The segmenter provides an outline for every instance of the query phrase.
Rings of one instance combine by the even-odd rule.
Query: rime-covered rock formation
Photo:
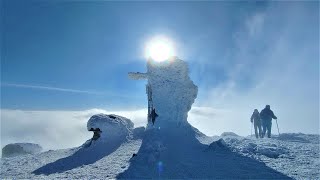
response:
[[[187,119],[188,113],[197,96],[198,88],[192,81],[189,76],[189,72],[187,63],[181,60],[176,57],[172,57],[172,58],[166,61],[162,62],[156,62],[149,58],[147,65],[147,73],[129,73],[129,76],[134,79],[147,79],[147,89],[149,108],[153,109],[154,108],[159,116],[154,123],[154,127],[161,127],[161,128],[169,126],[170,127],[174,123],[178,125],[187,124]]]
[[[94,115],[88,120],[87,125],[88,132],[89,131],[93,131],[94,133],[93,137],[90,141],[90,144],[96,142],[94,141],[99,141],[101,142],[106,141],[110,142],[111,141],[121,141],[121,139],[125,139],[131,137],[133,133],[133,129],[134,125],[131,120],[128,119],[117,115],[96,114],[98,115]]]
[[[170,122],[174,122],[179,124],[183,123],[187,123],[187,116],[189,111],[197,96],[198,87],[190,80],[189,74],[188,65],[183,61],[177,58],[174,58],[164,63],[152,62],[148,63],[147,67],[148,69],[148,84],[151,86],[152,90],[153,107],[155,108],[159,116],[155,124],[156,126],[163,127]]]

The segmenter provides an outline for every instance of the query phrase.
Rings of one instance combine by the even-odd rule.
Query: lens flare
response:
[[[158,170],[159,176],[160,176],[163,170],[163,164],[160,160],[157,164],[158,164]]]

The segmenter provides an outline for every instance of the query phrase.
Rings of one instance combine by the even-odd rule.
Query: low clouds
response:
[[[87,121],[92,115],[100,113],[115,114],[129,118],[134,122],[135,127],[145,126],[147,122],[147,109],[143,109],[123,111],[108,111],[100,109],[93,109],[82,111],[37,111],[15,110],[1,109],[1,148],[9,143],[24,142],[39,143],[45,150],[54,149],[69,148],[79,146],[87,140],[92,137],[92,133],[87,131],[86,126]],[[250,134],[250,126],[251,128],[250,118],[253,108],[258,108],[263,107],[262,103],[254,103],[250,105],[246,102],[240,103],[236,102],[246,99],[246,97],[238,98],[231,101],[228,109],[217,109],[209,107],[193,107],[188,115],[188,122],[205,134],[210,136],[219,135],[224,132],[234,132],[237,134],[245,136]],[[275,113],[279,118],[278,122],[281,132],[294,132],[317,133],[317,120],[311,119],[313,114],[303,117],[305,112],[301,113],[292,108],[292,110],[282,109],[282,105],[270,106],[275,109]],[[301,118],[301,123],[292,121],[293,116]],[[312,127],[308,126],[309,122],[314,122]],[[273,126],[273,131],[276,132],[275,126]],[[308,113],[313,113],[311,109]]]
[[[78,146],[85,142],[88,139],[92,137],[92,133],[87,131],[86,124],[89,118],[93,115],[98,113],[117,114],[129,118],[134,122],[136,127],[146,125],[144,120],[147,113],[147,110],[127,111],[120,112],[114,111],[112,112],[99,109],[94,109],[83,111],[34,111],[12,110],[1,109],[1,147],[2,147],[9,143],[22,142],[26,142],[37,143],[43,146],[46,150],[50,149],[65,148]]]
[[[115,114],[129,118],[134,122],[135,127],[145,126],[147,122],[147,109],[142,109],[127,111],[108,111],[100,109],[93,109],[82,111],[37,111],[15,110],[1,109],[1,147],[2,147],[9,143],[24,142],[39,143],[45,150],[75,147],[80,145],[88,139],[92,137],[92,132],[88,132],[86,128],[86,124],[88,120],[92,115],[100,113]],[[218,135],[226,131],[235,130],[236,127],[232,128],[227,121],[223,120],[229,112],[225,110],[219,110],[208,107],[193,107],[188,116],[188,121],[194,126],[207,135]]]

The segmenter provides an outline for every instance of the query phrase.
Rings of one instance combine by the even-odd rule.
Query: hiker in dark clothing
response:
[[[153,124],[153,126],[156,118],[157,116],[158,118],[158,115],[155,111],[155,109],[152,109],[151,115],[151,119]]]
[[[260,116],[262,123],[263,130],[262,137],[264,137],[266,133],[267,129],[268,131],[268,138],[272,137],[271,136],[272,119],[277,119],[277,118],[274,114],[272,110],[270,109],[270,105],[266,105],[266,107],[260,112]]]
[[[254,109],[254,111],[251,117],[251,123],[254,123],[255,134],[256,138],[260,138],[258,137],[262,138],[261,122],[260,115],[259,116],[259,111],[256,109]]]
[[[101,135],[100,135],[102,131],[98,128],[94,130],[94,134],[92,140],[96,140],[100,138]]]

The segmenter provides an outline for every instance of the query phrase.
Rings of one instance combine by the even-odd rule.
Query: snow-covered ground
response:
[[[255,137],[225,136],[222,137],[226,143],[233,151],[245,156],[252,158],[265,163],[269,167],[283,173],[284,174],[295,179],[320,179],[320,170],[319,139],[320,135],[310,135],[299,133],[285,133],[278,136],[273,136],[272,138],[256,139]],[[211,140],[213,141],[217,139],[217,136],[212,138],[203,138],[208,141],[201,141],[207,143]]]
[[[191,143],[186,141],[177,143],[175,137],[165,142],[172,142],[172,144],[159,145],[158,149],[150,146],[141,152],[138,152],[142,144],[142,137],[146,137],[148,133],[143,135],[141,130],[138,137],[124,142],[117,148],[93,162],[89,164],[81,164],[81,157],[77,157],[76,152],[83,147],[61,150],[49,151],[34,155],[28,155],[1,159],[1,179],[46,179],[56,178],[60,179],[97,178],[101,179],[110,178],[136,178],[151,177],[156,178],[160,177],[167,178],[205,178],[208,174],[207,178],[219,178],[232,179],[236,178],[271,179],[278,178],[283,179],[289,177],[296,179],[319,179],[320,175],[319,171],[320,167],[319,158],[319,135],[291,134],[283,134],[282,136],[269,139],[256,140],[255,138],[226,135],[222,137],[226,145],[225,147],[222,143],[214,143],[209,146],[204,144],[200,149],[190,146],[198,143],[195,142]],[[210,144],[210,141],[216,141],[219,137],[210,138],[200,135],[201,141]],[[152,155],[157,155],[163,157],[162,161],[156,161],[152,159]],[[36,173],[33,171],[46,167],[46,171]],[[72,169],[64,169],[65,165],[73,167]],[[96,147],[102,150],[101,148],[108,149],[108,147]],[[133,153],[138,155],[132,158]]]

